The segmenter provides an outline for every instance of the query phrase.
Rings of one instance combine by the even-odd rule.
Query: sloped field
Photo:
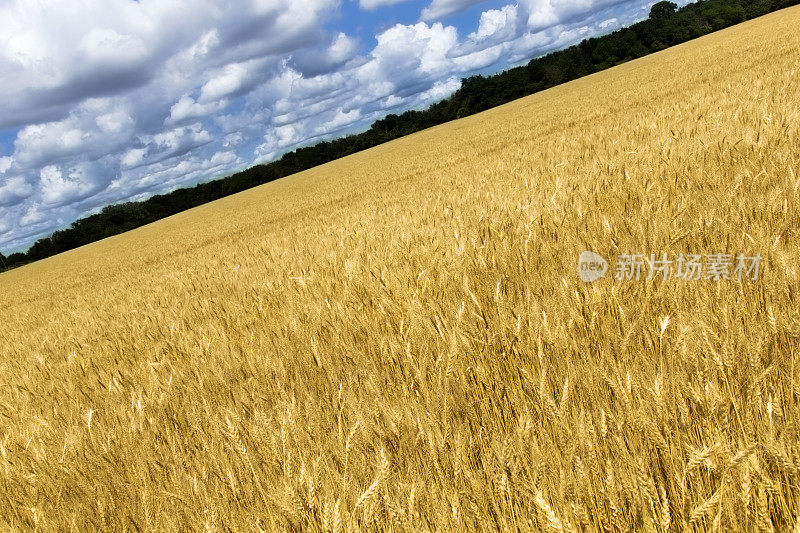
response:
[[[800,519],[800,56],[800,9],[792,8],[451,124],[447,124],[0,276],[0,525],[3,529],[262,530],[611,530],[793,530]],[[630,254],[763,255],[759,279],[649,279],[615,280],[617,258]],[[594,250],[610,261],[607,277],[588,285],[578,278],[577,261],[582,250]]]

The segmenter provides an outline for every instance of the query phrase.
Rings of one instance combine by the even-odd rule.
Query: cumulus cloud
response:
[[[165,120],[165,124],[172,125],[185,121],[194,119],[210,115],[225,108],[228,104],[228,100],[215,101],[204,103],[197,102],[190,96],[184,94],[170,109],[170,116]]]
[[[236,132],[226,135],[223,139],[222,146],[226,148],[235,147],[243,143],[244,141],[244,136],[242,132]]]
[[[24,199],[31,195],[33,188],[23,176],[16,176],[5,179],[0,183],[0,206],[8,206],[17,204]]]
[[[69,168],[65,168],[52,165],[44,167],[40,172],[40,182],[41,200],[46,205],[56,207],[87,198],[102,189],[105,185],[102,179],[98,174],[95,166],[87,162],[83,162]]]
[[[133,148],[124,153],[121,158],[121,164],[122,168],[134,168],[143,165],[147,154],[148,150],[144,148]]]
[[[0,157],[0,175],[4,174],[12,167],[13,163],[13,158],[9,156]]]
[[[221,98],[233,96],[247,88],[250,84],[250,81],[253,77],[247,63],[233,63],[225,66],[219,69],[211,75],[211,79],[202,85],[198,102],[212,102],[220,100]],[[257,62],[249,62],[252,64]]]
[[[125,154],[129,162],[137,159],[141,159],[140,163],[150,164],[181,156],[195,149],[212,142],[213,136],[198,122],[189,125],[178,127],[152,135],[139,137],[140,143],[144,145],[141,152],[135,151],[130,151]]]
[[[91,99],[81,104],[63,120],[26,126],[18,133],[15,143],[15,159],[20,165],[30,167],[40,167],[72,156],[83,155],[91,157],[99,157],[113,150],[129,141],[134,131],[134,120],[127,108],[115,105],[108,100]]]
[[[416,82],[420,77],[433,76],[448,71],[449,61],[447,54],[457,43],[457,30],[451,26],[444,26],[438,22],[432,25],[421,22],[414,25],[396,25],[377,36],[377,45],[372,53],[374,61],[362,69],[373,75],[378,75],[383,79],[390,80],[400,87],[406,86],[410,82]]]
[[[20,221],[23,226],[35,229],[45,229],[42,225],[49,228],[47,224],[48,213],[44,210],[42,208],[41,204],[35,203],[25,210],[25,211],[20,220]]]
[[[618,22],[619,21],[615,18],[610,18],[612,19],[605,20],[600,23],[599,23],[598,27],[602,30],[606,30],[613,27],[617,26]]]
[[[500,9],[489,10],[481,14],[478,29],[473,33],[469,35],[470,39],[480,42],[490,41],[494,43],[508,41],[518,36],[520,27],[519,12],[519,7],[516,5],[507,5]]]

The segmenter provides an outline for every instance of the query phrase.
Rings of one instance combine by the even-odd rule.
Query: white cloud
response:
[[[122,167],[125,168],[134,168],[143,164],[145,157],[147,153],[147,150],[142,148],[138,148],[134,149],[131,149],[124,153],[121,159]]]
[[[6,156],[4,157],[0,157],[0,174],[6,173],[12,166],[14,162],[13,158],[10,156]]]
[[[480,41],[504,42],[519,36],[519,9],[517,5],[508,5],[500,9],[489,10],[483,13],[480,18],[478,29],[468,37],[473,40]]]
[[[122,109],[114,109],[116,110],[100,115],[95,119],[95,123],[102,133],[110,135],[118,134],[131,128],[133,124],[133,118]]]
[[[451,26],[444,26],[438,22],[431,25],[421,22],[414,25],[396,25],[377,36],[377,45],[372,52],[373,61],[360,69],[371,76],[376,75],[401,87],[411,81],[418,81],[420,77],[439,76],[451,68],[451,61],[448,57],[448,53],[458,42],[456,29]]]
[[[0,206],[8,206],[17,204],[21,201],[30,196],[33,191],[33,187],[29,184],[25,178],[21,176],[16,176],[0,181]]]
[[[226,135],[223,139],[222,147],[228,148],[235,147],[241,145],[244,141],[244,135],[240,132],[237,132]]]
[[[46,222],[48,216],[48,212],[42,209],[41,204],[33,204],[26,210],[20,219],[20,224],[24,227],[32,226]]]
[[[212,102],[231,95],[240,90],[246,83],[249,73],[246,64],[242,63],[236,63],[227,65],[219,70],[212,78],[202,86],[198,100],[200,102]]]
[[[203,126],[199,121],[195,123],[163,131],[154,135],[139,136],[139,140],[144,146],[143,153],[128,151],[123,158],[129,163],[139,160],[137,164],[149,164],[184,155],[195,149],[213,142],[213,137]]]
[[[424,8],[421,15],[422,20],[427,21],[432,21],[464,10],[487,0],[432,0],[431,4]]]
[[[113,29],[107,28],[94,27],[82,36],[77,44],[77,48],[84,61],[92,63],[113,63],[122,62],[134,64],[146,57],[148,52],[147,47],[140,37],[129,35],[122,35]]]
[[[356,109],[345,112],[340,108],[330,120],[321,124],[314,129],[314,135],[324,135],[336,132],[358,121],[362,117],[360,110]]]
[[[189,126],[177,128],[154,135],[150,138],[151,144],[164,153],[174,154],[182,149],[199,146],[212,140],[211,135],[204,129],[200,123],[196,123]]]
[[[183,95],[170,109],[170,116],[165,120],[165,124],[172,125],[185,121],[207,116],[212,114],[225,108],[230,103],[226,100],[209,102],[204,104],[197,102],[188,95]]]
[[[210,164],[211,168],[213,168],[228,165],[234,163],[238,160],[238,156],[232,151],[227,151],[223,152],[218,152],[213,155],[210,160]]]
[[[362,9],[370,10],[374,10],[380,7],[397,4],[404,2],[409,0],[359,0],[359,4]]]
[[[256,148],[255,153],[257,157],[257,161],[267,161],[271,160],[281,152],[289,148],[302,142],[303,138],[298,127],[290,124],[274,128],[264,136],[264,142]]]
[[[327,51],[328,56],[334,63],[341,64],[350,59],[355,55],[357,47],[356,41],[345,34],[346,33],[339,32],[335,38]]]
[[[107,100],[89,100],[78,107],[64,120],[27,126],[18,133],[15,143],[15,160],[22,168],[36,168],[77,156],[87,156],[97,158],[117,149],[130,141],[134,131],[135,121],[126,109]]]
[[[89,132],[84,132],[66,121],[55,123],[41,124],[29,126],[20,131],[16,140],[15,158],[22,162],[36,165],[42,160],[79,153],[84,146],[84,140],[89,137]]]
[[[65,204],[90,197],[101,190],[105,185],[98,177],[92,165],[88,163],[82,163],[66,169],[52,165],[43,168],[40,173],[40,186],[41,200],[45,205],[54,206],[61,206]]]
[[[617,26],[618,22],[619,21],[615,18],[611,18],[600,23],[598,26],[600,29],[605,30]]]
[[[461,87],[461,81],[458,77],[454,76],[446,80],[442,80],[435,82],[431,88],[423,92],[418,97],[418,101],[426,103],[431,103],[445,98],[451,95]]]

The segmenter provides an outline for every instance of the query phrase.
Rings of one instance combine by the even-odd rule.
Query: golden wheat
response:
[[[113,530],[406,531],[797,530],[800,511],[800,284],[797,260],[800,250],[800,8],[785,10],[469,118],[432,129],[0,276],[0,528],[7,530]],[[586,285],[577,278],[577,256],[587,248],[609,258],[625,253],[760,253],[766,258],[758,281],[601,280]]]

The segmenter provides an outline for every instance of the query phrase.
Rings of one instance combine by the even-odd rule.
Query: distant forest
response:
[[[800,0],[700,0],[679,9],[674,2],[662,1],[653,5],[648,19],[604,36],[587,39],[568,48],[531,60],[527,65],[514,68],[492,76],[473,76],[462,80],[462,87],[451,96],[422,111],[408,111],[399,115],[391,114],[373,124],[367,131],[295,150],[270,163],[255,166],[227,177],[151,197],[144,201],[122,203],[106,207],[99,213],[77,220],[68,228],[36,241],[26,253],[15,253],[6,257],[0,254],[0,270],[16,267],[130,230],[194,207],[331,161],[433,126],[474,114],[552,87],[620,64],[800,2]]]

